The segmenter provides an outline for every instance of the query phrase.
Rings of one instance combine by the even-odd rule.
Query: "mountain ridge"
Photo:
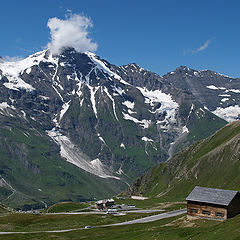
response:
[[[14,63],[8,62],[0,63],[0,120],[2,124],[2,131],[13,131],[16,121],[20,123],[18,127],[22,135],[40,134],[45,143],[55,145],[53,155],[80,169],[91,178],[91,174],[102,178],[102,182],[113,181],[119,184],[119,188],[110,185],[109,190],[115,192],[114,188],[120,190],[150,167],[158,163],[166,161],[172,154],[193,142],[208,136],[227,123],[208,110],[189,90],[178,88],[164,78],[133,64],[119,67],[111,64],[91,52],[79,53],[69,47],[59,55],[54,56],[47,50],[34,54],[23,60]],[[18,152],[25,159],[18,168],[38,165],[38,172],[31,175],[41,175],[43,166],[40,160],[30,158],[29,151],[22,150]],[[9,141],[9,134],[0,136],[0,142]],[[25,148],[32,147],[30,142],[22,139]],[[2,176],[9,182],[12,177],[3,172]],[[20,159],[9,150],[10,154],[6,151],[10,158]],[[13,143],[19,145],[16,139],[11,139]],[[7,166],[11,169],[15,168],[15,165]],[[29,180],[21,178],[23,183]]]

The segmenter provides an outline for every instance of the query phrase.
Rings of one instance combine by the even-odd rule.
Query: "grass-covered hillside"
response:
[[[161,197],[162,200],[184,200],[188,194],[196,185],[201,186],[240,190],[240,121],[236,121],[226,126],[210,137],[202,141],[195,143],[176,155],[168,161],[152,168],[144,175],[137,179],[134,183],[128,190],[127,194],[132,195],[140,195],[152,197]]]
[[[125,185],[115,179],[107,179],[101,178],[86,172],[81,169],[76,167],[62,158],[58,152],[57,146],[46,137],[42,131],[33,127],[25,126],[21,121],[13,123],[9,122],[4,123],[0,128],[0,203],[16,208],[26,209],[37,208],[42,208],[53,203],[61,201],[83,201],[109,197],[118,192],[124,189]]]

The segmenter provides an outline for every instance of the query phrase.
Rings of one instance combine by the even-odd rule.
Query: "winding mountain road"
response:
[[[159,220],[176,216],[181,215],[187,213],[186,207],[185,209],[182,209],[169,212],[159,214],[151,216],[145,217],[138,219],[133,220],[119,223],[106,225],[104,226],[117,226],[133,224],[140,223],[144,223],[151,222]]]

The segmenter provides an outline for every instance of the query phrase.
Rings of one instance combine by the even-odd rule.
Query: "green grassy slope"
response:
[[[44,207],[43,202],[49,204],[60,201],[81,201],[99,198],[109,197],[125,188],[125,184],[113,179],[105,179],[97,177],[82,170],[67,162],[61,158],[58,152],[57,146],[47,138],[39,131],[33,128],[26,127],[22,124],[13,124],[16,126],[11,128],[11,124],[0,128],[0,177],[4,179],[10,186],[5,185],[0,188],[0,202],[4,203],[13,207],[21,207],[25,209],[33,207]]]
[[[86,208],[90,207],[91,204],[88,202],[80,202],[82,203],[74,202],[60,202],[62,203],[57,203],[51,206],[47,209],[46,208],[46,212],[51,213],[67,212],[77,210],[81,210],[83,209],[87,211]]]
[[[188,147],[184,150],[176,155],[168,161],[150,169],[146,174],[136,180],[134,184],[129,189],[127,193],[134,195],[141,195],[153,197],[159,196],[163,199],[172,201],[179,200],[184,200],[188,194],[196,185],[201,186],[240,190],[240,120],[231,124],[229,124],[210,137],[200,142],[194,144]]]
[[[81,229],[68,232],[46,232],[22,234],[18,234],[0,235],[0,239],[15,239],[42,239],[46,240],[51,239],[85,239],[114,240],[112,239],[137,240],[153,239],[160,240],[185,240],[190,239],[201,240],[205,239],[212,240],[218,239],[223,240],[227,239],[231,240],[240,238],[239,226],[240,222],[240,216],[236,216],[236,217],[223,222],[210,220],[187,220],[185,215],[161,220],[149,223],[128,225],[115,227],[107,227],[87,229]],[[123,221],[127,221],[126,217],[102,216],[66,216],[61,215],[53,216],[31,216],[27,214],[23,215],[13,215],[4,217],[0,226],[2,231],[40,231],[44,229],[56,229],[81,228],[88,224],[93,226]],[[140,217],[135,215],[131,217]]]

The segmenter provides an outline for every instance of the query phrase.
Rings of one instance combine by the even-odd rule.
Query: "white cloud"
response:
[[[201,46],[197,49],[196,50],[192,50],[192,53],[197,53],[202,51],[206,49],[212,41],[214,39],[210,39],[208,40]]]
[[[51,38],[51,42],[49,42],[47,46],[53,54],[60,54],[63,49],[69,47],[73,47],[77,52],[93,51],[97,51],[97,43],[92,42],[92,40],[89,36],[89,28],[93,27],[93,24],[90,18],[77,14],[73,14],[69,13],[65,19],[54,18],[50,18],[47,25],[50,29]]]

